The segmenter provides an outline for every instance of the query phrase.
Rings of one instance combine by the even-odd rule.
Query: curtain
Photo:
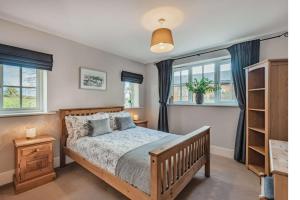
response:
[[[255,63],[259,62],[260,44],[260,40],[255,40],[241,43],[230,46],[228,49],[231,55],[231,59],[232,73],[235,93],[238,103],[240,109],[240,113],[236,133],[235,145],[234,154],[234,159],[239,162],[245,163],[246,157],[246,133],[245,120],[246,98],[246,87],[245,72],[244,68]]]
[[[172,68],[173,60],[171,59],[169,60],[165,60],[160,62],[156,64],[158,70],[159,86],[159,102],[160,106],[159,111],[158,130],[166,132],[169,132],[168,121],[167,107],[167,103],[169,96],[171,84],[172,76]]]
[[[122,71],[121,74],[121,81],[124,81],[134,83],[142,84],[143,80],[143,75],[129,72],[125,71]]]
[[[15,66],[19,66],[23,67],[39,69],[52,71],[53,61],[53,56],[49,54],[34,51],[26,49],[0,44],[0,63],[3,64]]]

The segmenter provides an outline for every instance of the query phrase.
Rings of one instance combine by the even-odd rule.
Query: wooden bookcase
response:
[[[249,169],[258,175],[262,173],[269,176],[269,139],[274,139],[288,141],[288,59],[275,59],[273,60],[266,60],[246,68],[246,87],[247,91],[246,108],[246,164]]]

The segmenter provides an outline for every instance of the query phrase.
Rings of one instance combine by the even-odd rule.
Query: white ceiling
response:
[[[148,63],[175,56],[227,43],[238,39],[278,32],[287,30],[288,26],[288,4],[287,0],[22,0],[0,0],[0,18],[4,19],[43,31],[84,44],[143,63]],[[150,51],[149,47],[151,35],[151,31],[147,30],[142,23],[143,16],[150,10],[165,6],[169,6],[177,8],[183,12],[184,16],[183,22],[173,30],[173,34],[175,43],[175,48],[172,52],[163,54],[155,54]]]

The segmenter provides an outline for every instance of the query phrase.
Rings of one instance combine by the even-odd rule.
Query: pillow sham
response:
[[[105,119],[95,120],[88,120],[88,136],[93,137],[101,135],[112,132],[112,130],[110,126],[110,119],[108,118],[103,118]]]
[[[109,114],[110,121],[110,125],[113,130],[114,130],[118,129],[115,118],[118,117],[129,117],[131,116],[129,112],[122,111],[120,112],[107,113]]]
[[[130,117],[117,117],[115,118],[117,127],[120,130],[124,130],[132,128],[135,128],[136,126],[132,120],[133,119],[129,116]]]
[[[87,124],[88,120],[95,120],[100,119],[109,118],[109,115],[106,113],[96,113],[96,114],[84,116],[66,116],[65,119],[67,130],[68,132],[67,145],[72,145],[75,141],[81,137],[89,135],[88,134],[88,126]]]

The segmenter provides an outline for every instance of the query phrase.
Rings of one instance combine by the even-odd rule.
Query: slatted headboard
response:
[[[81,116],[90,115],[94,114],[98,112],[119,112],[124,110],[124,107],[122,106],[114,106],[112,107],[106,107],[86,108],[76,108],[60,109],[60,116],[62,128],[62,133],[60,141],[60,165],[62,168],[65,164],[65,158],[64,149],[66,145],[66,141],[68,136],[68,134],[65,122],[65,116],[70,116],[68,115],[75,116]]]

